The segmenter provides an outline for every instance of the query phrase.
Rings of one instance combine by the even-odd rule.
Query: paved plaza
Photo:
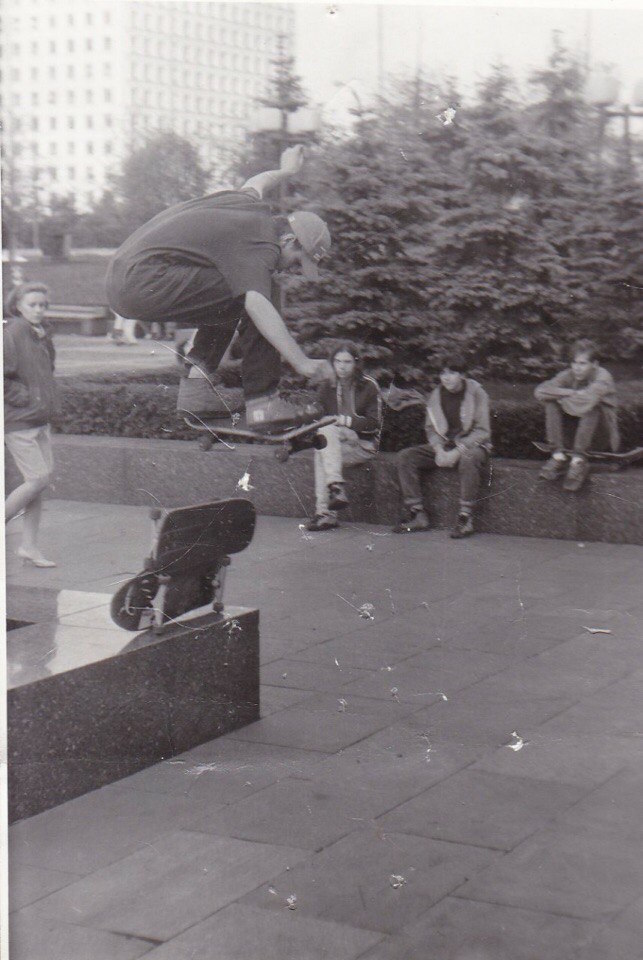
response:
[[[398,538],[382,527],[353,524],[325,534],[306,534],[295,519],[260,517],[254,543],[232,561],[226,602],[261,609],[262,720],[22,822],[10,828],[11,960],[358,960],[639,960],[643,955],[643,613],[641,547],[483,535],[455,543],[443,531]],[[20,520],[7,527],[8,591],[66,589],[106,595],[140,566],[150,541],[146,508],[48,500],[43,520],[42,551],[60,563],[54,571],[21,568],[14,557]],[[104,605],[78,623],[100,636],[112,629]]]

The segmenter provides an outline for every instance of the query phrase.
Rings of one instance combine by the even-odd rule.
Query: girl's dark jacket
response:
[[[350,383],[348,397],[348,405],[349,413],[342,418],[341,424],[353,430],[361,440],[377,442],[381,428],[381,398],[378,385],[373,379],[361,373]],[[339,387],[325,381],[318,389],[318,399],[323,408],[325,415],[339,414],[338,405]]]
[[[55,351],[49,332],[44,328],[36,328],[22,317],[9,317],[5,323],[3,333],[4,365],[4,427],[7,432],[21,430],[45,425],[51,421],[55,408],[56,390],[53,371],[54,367]]]

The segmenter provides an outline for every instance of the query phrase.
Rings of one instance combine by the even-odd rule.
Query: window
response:
[[[92,142],[88,142],[86,148],[87,154],[89,155],[93,155],[94,153],[94,146]]]
[[[38,118],[34,117],[31,118],[31,123],[30,125],[32,130],[37,131],[39,127],[39,123]]]
[[[86,23],[91,26],[93,19],[92,14],[89,12],[87,13],[86,14]]]
[[[73,180],[75,177],[76,172],[74,166],[69,166],[68,169],[68,177]]]
[[[93,50],[93,42],[92,38],[87,38],[85,42],[86,50],[90,51]]]
[[[69,141],[67,145],[67,152],[72,155],[75,151],[75,144],[73,141]]]
[[[55,79],[56,75],[56,67],[51,65],[48,69],[48,75],[50,79]]]
[[[70,40],[67,41],[67,48],[68,52],[74,52],[75,46],[74,41],[70,39]]]
[[[106,127],[112,127],[113,123],[113,119],[111,115],[107,114],[104,117],[104,122]]]
[[[49,146],[49,150],[50,154],[55,155],[57,152],[57,143],[55,142],[51,142]]]
[[[38,76],[38,68],[31,68],[30,75],[32,80],[37,80]]]
[[[74,129],[75,127],[75,118],[72,116],[68,116],[67,119],[67,125],[68,129]]]
[[[68,78],[73,78],[75,74],[75,69],[73,65],[68,65],[67,67],[66,74]]]
[[[75,92],[71,90],[67,90],[67,100],[68,104],[73,104],[75,101]]]
[[[104,153],[107,155],[112,154],[112,146],[111,142],[106,142],[104,146]]]
[[[104,98],[106,102],[111,102],[112,97],[111,90],[105,88],[104,93]]]
[[[49,126],[51,130],[53,130],[57,129],[57,118],[55,117],[50,117],[49,120]]]
[[[92,129],[93,127],[93,116],[89,115],[87,115],[86,120],[86,124],[87,128]]]
[[[51,53],[55,53],[56,51],[56,45],[55,41],[50,41],[49,46],[49,52]]]
[[[57,172],[55,168],[56,167],[50,167],[49,170],[50,176],[53,181],[57,181]]]
[[[93,92],[90,88],[85,91],[85,98],[87,103],[92,103],[93,101]]]
[[[104,40],[104,49],[107,50],[111,49],[112,44],[111,43],[111,38],[109,37],[105,37]]]
[[[32,92],[31,97],[31,101],[32,105],[38,105],[39,100],[37,92]]]

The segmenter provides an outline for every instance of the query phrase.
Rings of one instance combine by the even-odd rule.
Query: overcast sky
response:
[[[392,3],[381,5],[381,53],[386,73],[414,70],[418,57],[427,77],[449,73],[458,77],[463,95],[474,89],[477,81],[487,73],[490,64],[501,59],[522,82],[533,68],[544,65],[551,48],[551,31],[560,29],[569,48],[586,56],[588,49],[592,63],[614,64],[622,80],[621,95],[631,103],[635,81],[643,78],[641,51],[643,47],[643,6],[639,3],[618,3],[626,9],[608,9],[606,4],[588,10],[569,2],[535,8],[515,2],[504,6],[437,5],[428,0],[416,5]],[[297,68],[312,99],[323,104],[328,114],[336,118],[356,103],[345,84],[362,94],[377,87],[378,65],[378,7],[371,3],[316,3],[305,0],[297,4]]]

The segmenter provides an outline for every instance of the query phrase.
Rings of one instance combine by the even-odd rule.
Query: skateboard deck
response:
[[[585,455],[589,461],[602,462],[611,464],[616,468],[629,466],[643,459],[643,447],[636,447],[629,451],[622,452],[600,451],[588,451]],[[542,442],[533,441],[534,447],[542,453],[549,454],[555,449],[552,445]],[[562,451],[569,456],[573,456],[573,451],[569,450]]]
[[[110,611],[113,620],[124,629],[137,631],[153,626],[158,629],[185,613],[211,603],[214,612],[222,612],[226,569],[230,564],[230,554],[238,553],[248,546],[253,537],[256,517],[252,503],[244,499],[230,499],[166,511],[155,509],[150,512],[153,528],[150,555],[144,560],[144,570],[121,586],[112,599]]]
[[[236,426],[223,426],[219,420],[198,419],[189,413],[183,418],[187,425],[203,434],[199,441],[200,448],[206,451],[211,449],[215,442],[235,441],[245,443],[257,443],[276,446],[275,455],[277,459],[283,462],[292,454],[308,448],[322,449],[326,444],[326,438],[318,433],[319,429],[335,422],[336,416],[327,416],[313,422],[276,433],[259,432],[248,428],[243,419]]]

